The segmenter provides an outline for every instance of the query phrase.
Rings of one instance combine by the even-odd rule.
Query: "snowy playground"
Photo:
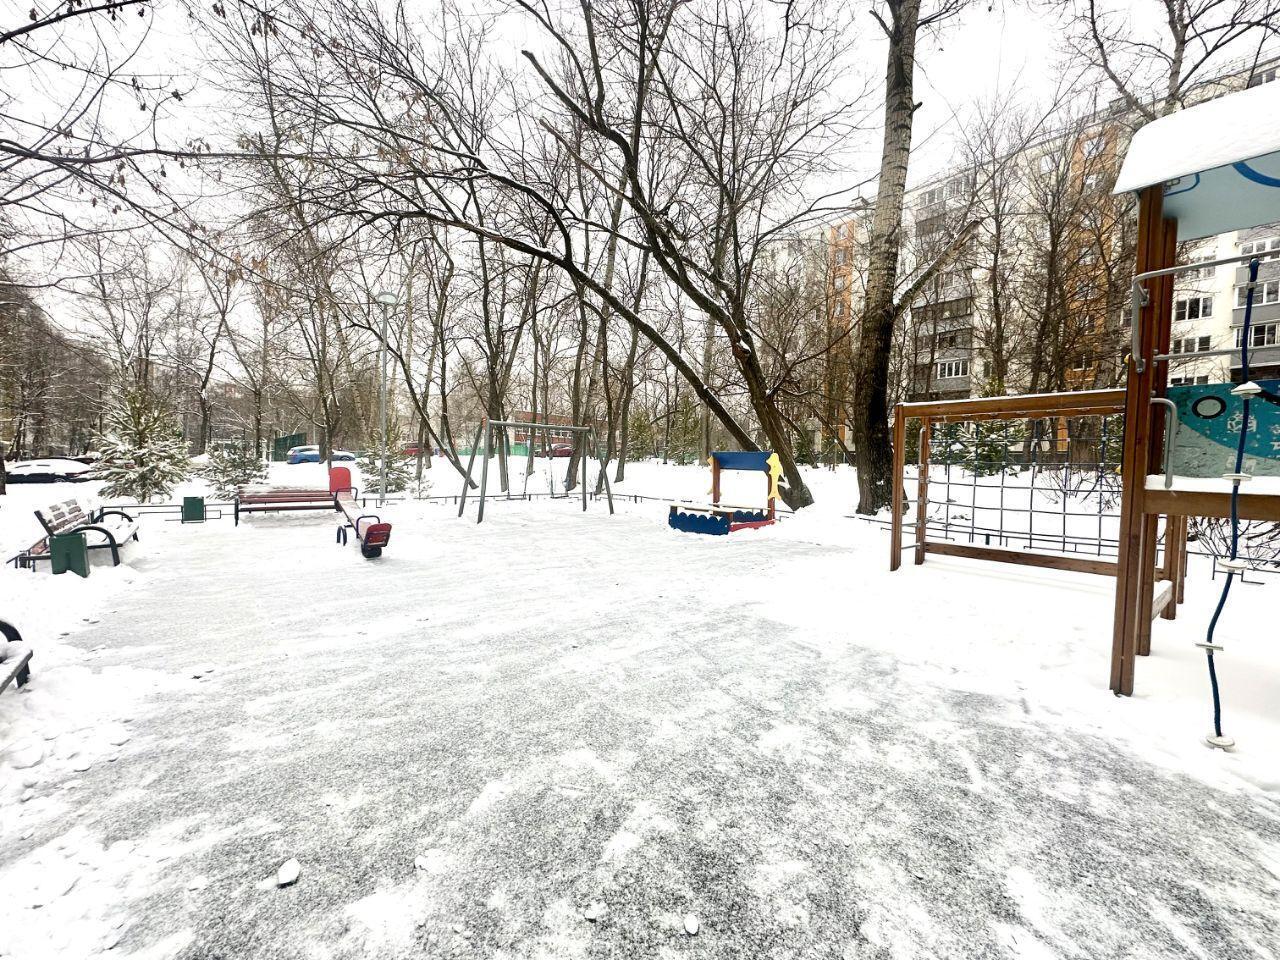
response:
[[[1134,698],[1107,692],[1113,581],[1107,578],[944,557],[889,575],[883,527],[850,518],[848,473],[811,470],[820,506],[767,528],[708,538],[668,529],[662,503],[627,501],[628,493],[705,497],[707,468],[630,464],[612,517],[599,502],[491,499],[482,526],[449,502],[392,504],[392,548],[372,562],[335,543],[330,513],[281,514],[187,525],[150,515],[118,568],[96,559],[88,580],[4,568],[0,585],[10,619],[40,641],[29,687],[0,695],[0,955],[13,958],[679,957],[1273,957],[1280,948],[1280,762],[1275,709],[1280,655],[1256,625],[1273,622],[1266,586],[1240,585],[1220,631],[1230,649],[1219,665],[1235,752],[1205,748],[1208,701],[1198,640],[1217,594],[1207,560],[1196,556],[1179,619],[1161,624]],[[54,495],[38,487],[12,488],[0,515],[6,549],[32,534],[30,508]],[[290,481],[316,466],[272,468]],[[297,881],[281,886],[278,870],[298,865]],[[437,461],[438,488],[454,482]]]

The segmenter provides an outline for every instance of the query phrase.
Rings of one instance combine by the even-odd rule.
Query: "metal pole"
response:
[[[380,416],[381,430],[380,443],[381,451],[380,468],[379,505],[385,504],[387,481],[387,370],[386,364],[387,356],[387,332],[390,307],[385,302],[382,306],[383,318],[381,336],[380,363]]]
[[[599,441],[595,436],[593,431],[589,431],[588,435],[595,450],[596,458],[600,463],[602,477],[610,514],[614,514],[614,506],[608,476],[608,464],[601,459]]]
[[[487,419],[481,422],[484,433],[484,459],[482,463],[482,469],[477,524],[481,523],[483,519],[487,487],[487,474],[490,454],[493,426]]]
[[[471,447],[464,479],[462,493],[459,499],[459,507],[458,516],[461,517],[464,511],[468,488],[471,482],[471,471],[479,444],[483,427],[483,423],[477,430],[475,438]]]
[[[588,494],[587,490],[588,476],[588,460],[587,451],[586,434],[580,432],[575,435],[578,441],[577,445],[581,452],[580,453],[582,466],[582,506],[584,513],[587,509],[587,502]]]

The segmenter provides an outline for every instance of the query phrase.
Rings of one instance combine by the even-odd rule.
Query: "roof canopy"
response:
[[[1233,93],[1155,120],[1134,134],[1114,189],[1117,194],[1165,183],[1164,215],[1177,219],[1179,242],[1280,220],[1280,83],[1266,83],[1254,88]]]

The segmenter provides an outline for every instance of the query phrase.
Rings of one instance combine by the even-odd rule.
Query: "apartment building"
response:
[[[995,323],[988,250],[968,249],[917,294],[904,321],[899,374],[906,400],[964,398],[998,390],[1012,393],[1111,386],[1122,380],[1129,333],[1129,291],[1135,228],[1131,198],[1111,198],[1110,191],[1136,121],[1123,102],[1116,101],[1065,128],[1039,138],[1007,159],[1026,185],[1017,215],[1035,224],[1020,248],[1003,256],[1015,261],[1010,271],[1024,315],[1018,363],[991,351]],[[1171,364],[1170,383],[1209,383],[1237,377],[1240,360],[1237,351],[1243,317],[1245,267],[1204,268],[1176,281],[1172,352],[1189,355]],[[1280,224],[1201,240],[1182,253],[1191,264],[1253,252],[1263,258],[1251,332],[1251,365],[1255,376],[1280,375]],[[986,172],[962,169],[910,190],[906,199],[902,272],[905,277],[936,257],[969,217],[984,216],[973,200]],[[849,223],[828,231],[832,254],[832,323],[849,322],[859,301],[857,230]],[[1231,70],[1201,86],[1202,101],[1278,79],[1279,57],[1257,68]],[[1041,329],[1027,333],[1025,311],[1037,296],[1043,297]],[[1051,205],[1036,192],[1059,189]]]

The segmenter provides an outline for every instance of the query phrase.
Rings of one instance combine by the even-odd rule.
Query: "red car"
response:
[[[551,445],[550,454],[551,458],[570,458],[573,454],[573,447],[571,444],[560,443]]]
[[[402,456],[407,457],[418,457],[420,450],[428,456],[437,456],[442,455],[442,451],[428,447],[424,447],[415,442],[405,444],[402,450]]]

